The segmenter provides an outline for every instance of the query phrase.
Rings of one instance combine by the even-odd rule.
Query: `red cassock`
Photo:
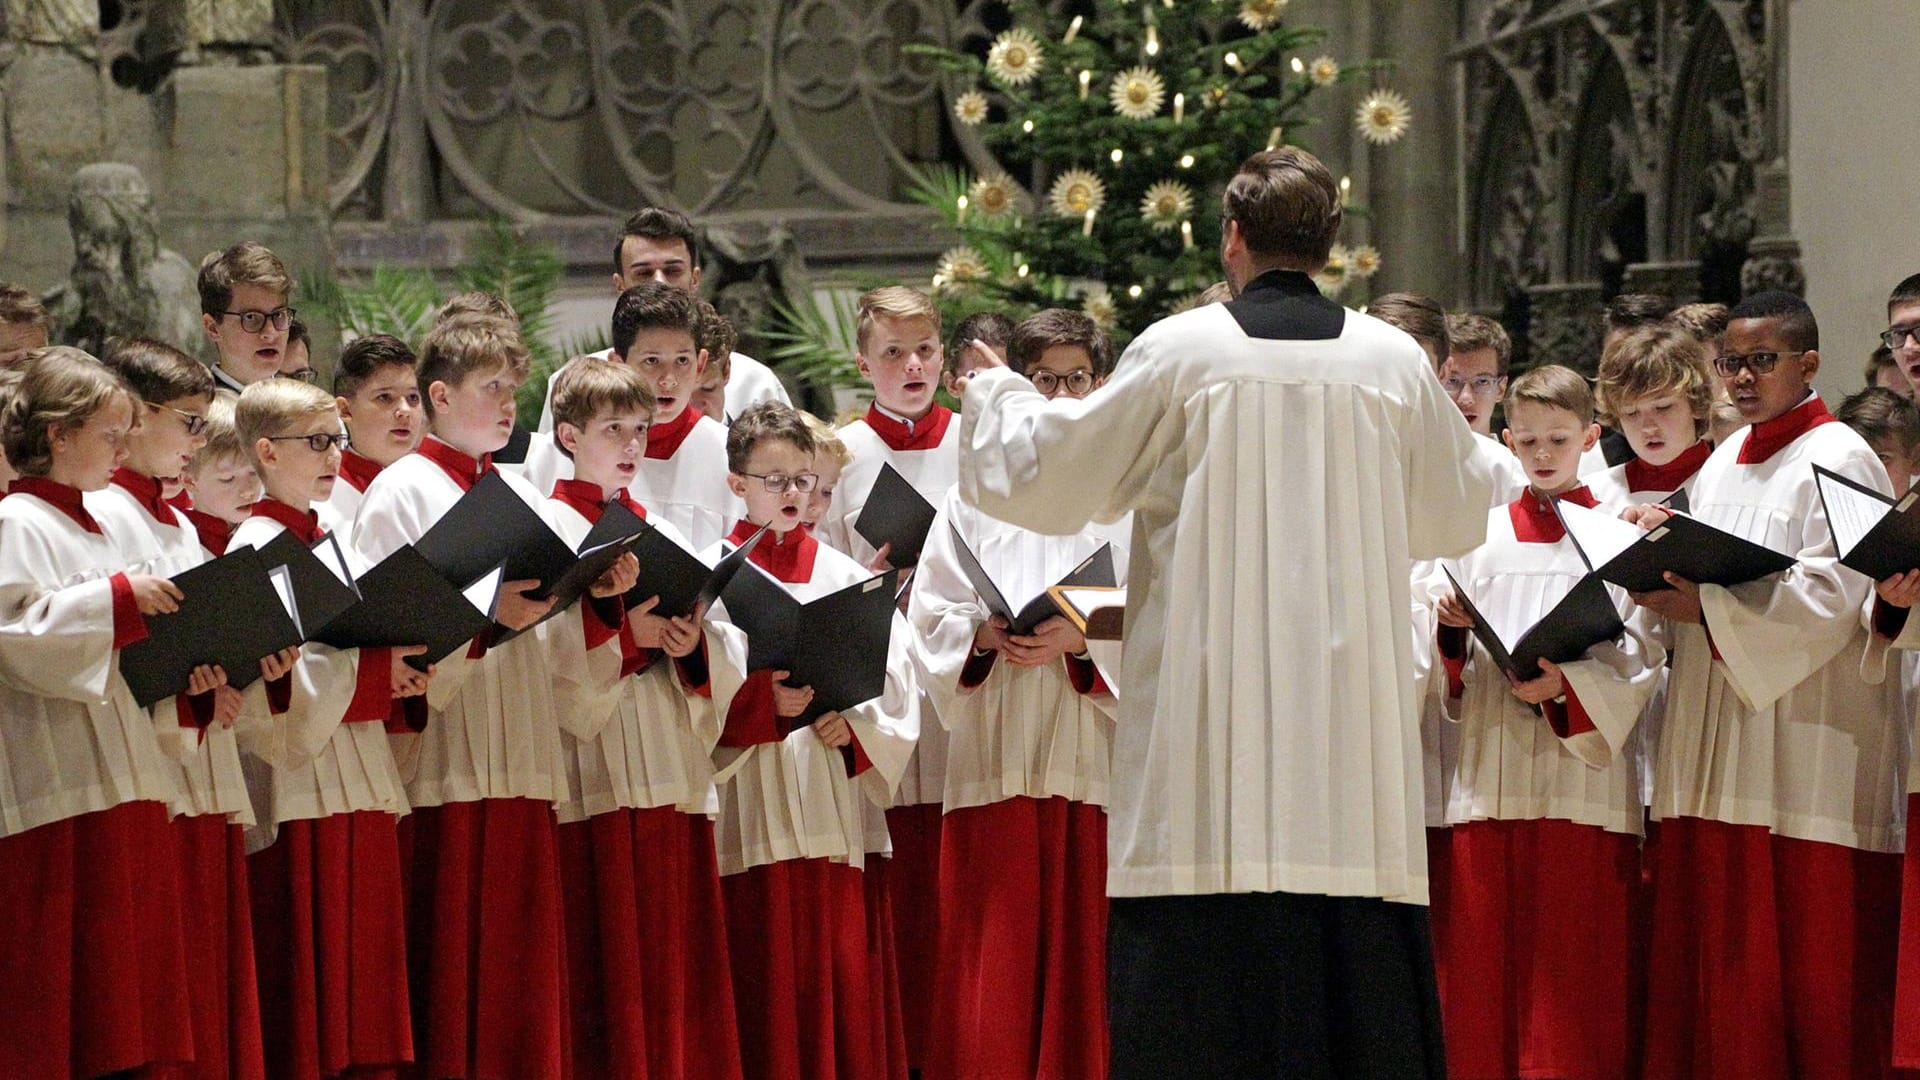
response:
[[[562,878],[566,883],[566,931],[571,992],[572,1075],[581,1078],[738,1078],[741,1074],[739,1037],[735,1022],[725,920],[713,916],[723,908],[710,820],[665,806],[645,809],[615,809],[559,828]]]
[[[1057,797],[1041,799],[1020,797],[952,811],[946,816],[940,882],[940,964],[935,992],[936,1029],[947,1035],[931,1048],[927,1080],[1010,1080],[1017,1077],[1096,1079],[1108,1075],[1108,1044],[1105,1020],[1106,814],[1102,807]]]
[[[1907,811],[1908,827],[1903,875],[1900,914],[1901,919],[1895,1011],[1893,1063],[1896,1068],[1920,1070],[1920,829],[1914,828],[1920,818],[1920,793],[1908,796]]]
[[[892,1080],[906,1080],[909,1069],[898,963],[895,947],[897,930],[893,914],[888,881],[890,858],[869,851],[864,869],[867,929],[870,946],[868,975],[873,1014],[881,1018],[883,1026],[880,1034],[886,1076]]]
[[[263,1078],[265,1074],[243,827],[229,824],[223,814],[178,817],[173,823],[180,856],[182,893],[196,1060],[191,1075],[213,1080]]]
[[[195,1053],[177,842],[164,803],[140,801],[57,821],[0,840],[0,971],[0,1014],[7,1022],[0,1041],[0,1075],[11,1077],[91,1077],[128,1070],[141,1077],[185,1076]]]
[[[281,822],[277,842],[252,856],[250,868],[264,1040],[274,1075],[309,1080],[344,1076],[370,1078],[399,1076],[401,1066],[413,1060],[407,973],[405,914],[395,816],[379,810]]]

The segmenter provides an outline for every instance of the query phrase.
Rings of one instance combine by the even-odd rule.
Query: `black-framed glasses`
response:
[[[1072,395],[1083,396],[1092,390],[1095,380],[1093,372],[1088,369],[1083,368],[1072,370],[1063,376],[1051,371],[1041,370],[1030,373],[1029,379],[1037,390],[1044,395],[1051,396],[1063,386]]]
[[[209,418],[203,414],[193,413],[156,402],[146,402],[147,407],[154,410],[163,410],[171,412],[181,418],[187,435],[191,437],[200,435],[208,428]]]
[[[1737,376],[1743,368],[1752,371],[1756,377],[1764,376],[1772,372],[1780,361],[1787,357],[1802,355],[1809,350],[1796,350],[1782,353],[1764,351],[1747,354],[1726,354],[1715,357],[1713,363],[1714,369],[1722,378],[1731,379]]]
[[[1882,345],[1890,350],[1903,348],[1910,338],[1920,345],[1920,325],[1892,327],[1878,335]]]
[[[286,330],[296,315],[296,310],[291,307],[283,306],[270,311],[263,311],[251,309],[244,311],[224,311],[221,315],[236,317],[242,330],[247,333],[258,333],[270,322],[276,330]]]
[[[783,494],[790,489],[800,494],[810,494],[818,484],[818,475],[813,473],[801,473],[790,475],[781,473],[767,474],[743,473],[741,475],[761,480],[766,491],[773,494]]]
[[[317,433],[306,435],[268,436],[269,441],[302,441],[315,453],[324,453],[330,449],[344,449],[348,443],[349,435],[343,431],[338,433]]]

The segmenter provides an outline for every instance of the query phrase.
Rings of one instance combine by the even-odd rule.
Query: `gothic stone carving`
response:
[[[195,269],[180,254],[160,247],[151,190],[140,170],[125,164],[101,163],[80,168],[74,177],[67,211],[76,256],[69,281],[46,295],[46,304],[54,321],[53,340],[98,353],[112,337],[135,335],[153,336],[191,353],[201,339]]]

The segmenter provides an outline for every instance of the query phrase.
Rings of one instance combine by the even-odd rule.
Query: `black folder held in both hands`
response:
[[[667,535],[618,503],[608,504],[583,543],[583,549],[637,531],[641,534],[631,548],[639,563],[639,575],[633,588],[625,596],[625,606],[630,609],[656,596],[660,599],[650,614],[673,619],[691,614],[698,607],[710,607],[744,564],[767,530],[765,526],[710,567]]]
[[[1016,611],[1009,602],[956,528],[948,524],[962,570],[992,615],[997,615],[1007,623],[1009,633],[1018,636],[1031,636],[1040,623],[1065,613],[1049,590],[1044,590]],[[1087,587],[1111,588],[1116,585],[1114,561],[1110,544],[1103,544],[1099,549],[1052,586],[1064,588]]]
[[[397,550],[355,581],[362,600],[314,632],[310,640],[338,648],[427,646],[424,654],[408,658],[408,663],[422,672],[493,626],[491,616],[503,569],[498,565],[462,589],[450,582],[410,544]]]
[[[1920,514],[1914,511],[1920,503],[1920,486],[1911,489],[1897,500],[1816,464],[1813,468],[1817,486],[1841,562],[1877,582],[1920,568]]]
[[[1662,574],[1668,571],[1694,583],[1731,586],[1753,581],[1793,567],[1796,559],[1713,527],[1684,514],[1675,514],[1648,532],[1609,513],[1558,500],[1554,503],[1558,516],[1591,568],[1604,580],[1632,592],[1651,592],[1669,588]]]
[[[856,583],[804,604],[769,576],[755,569],[736,574],[722,595],[728,618],[747,635],[749,643],[748,670],[788,670],[787,685],[811,687],[816,693],[804,716],[788,721],[787,731],[794,730],[831,711],[843,710],[879,697],[884,691],[892,622],[896,614],[897,570]]]
[[[304,640],[312,640],[317,632],[360,601],[360,594],[354,585],[352,573],[333,534],[324,535],[310,547],[291,531],[284,532],[258,549],[261,560],[268,568],[284,567],[287,574],[274,580],[285,583],[290,595],[282,597]]]
[[[891,464],[884,464],[854,524],[854,529],[876,549],[890,544],[889,561],[895,568],[906,568],[917,564],[927,536],[935,520],[936,510]]]
[[[146,616],[147,637],[119,652],[120,671],[137,701],[143,708],[188,689],[193,668],[207,663],[224,668],[230,687],[244,689],[260,677],[260,659],[301,643],[302,636],[269,573],[287,574],[285,570],[270,571],[255,548],[243,547],[173,577],[183,596],[176,612]]]
[[[1603,579],[1590,571],[1543,617],[1511,641],[1493,627],[1450,571],[1446,571],[1449,583],[1473,622],[1471,631],[1504,674],[1521,681],[1530,681],[1542,675],[1541,659],[1563,665],[1580,659],[1595,645],[1618,638],[1624,631],[1624,625]]]

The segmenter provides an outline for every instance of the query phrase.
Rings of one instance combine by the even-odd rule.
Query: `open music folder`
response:
[[[1587,562],[1602,579],[1632,592],[1650,592],[1669,588],[1662,575],[1668,571],[1697,584],[1738,585],[1784,571],[1795,565],[1795,558],[1717,529],[1689,516],[1676,513],[1650,532],[1608,513],[1556,499],[1554,505],[1559,518]]]
[[[496,565],[463,588],[450,582],[410,544],[400,548],[355,581],[361,600],[319,629],[310,639],[337,648],[426,646],[426,653],[407,658],[407,662],[422,672],[493,627],[492,614],[504,567]]]
[[[1110,544],[1105,544],[1058,581],[1029,599],[1017,609],[1011,604],[956,528],[950,524],[949,528],[962,570],[992,615],[998,616],[1008,624],[1008,633],[1020,636],[1031,636],[1041,622],[1066,614],[1052,592],[1052,588],[1111,588],[1116,585],[1114,560]]]
[[[657,595],[660,601],[650,613],[665,618],[678,618],[692,613],[697,607],[710,607],[747,560],[768,529],[764,526],[710,567],[694,553],[687,551],[666,534],[616,502],[608,505],[584,541],[582,548],[637,531],[640,535],[631,548],[639,563],[639,575],[633,588],[625,595],[625,606],[630,609]]]
[[[1816,464],[1813,468],[1817,486],[1842,563],[1877,582],[1920,568],[1920,514],[1914,511],[1920,503],[1920,485],[1909,490],[1897,500]]]
[[[728,618],[748,636],[748,670],[788,670],[787,685],[812,687],[816,693],[804,716],[787,721],[783,734],[802,727],[827,712],[847,709],[883,694],[900,571],[889,571],[803,604],[782,585],[756,568],[736,574],[721,596]]]
[[[1588,572],[1546,615],[1524,630],[1513,628],[1496,629],[1475,604],[1469,594],[1448,569],[1445,576],[1473,622],[1471,631],[1500,669],[1510,677],[1526,682],[1541,676],[1540,660],[1544,659],[1560,665],[1581,659],[1592,646],[1618,638],[1626,629],[1604,581],[1596,573]]]
[[[144,616],[148,637],[120,651],[119,669],[139,705],[146,707],[188,689],[193,668],[205,664],[220,665],[234,689],[244,689],[260,677],[259,660],[302,642],[302,635],[282,597],[291,593],[290,585],[275,586],[272,575],[287,576],[285,568],[268,568],[255,548],[242,547],[171,578],[183,595],[175,612]]]
[[[893,567],[904,568],[917,564],[924,544],[936,517],[936,509],[889,462],[884,464],[854,525],[855,530],[876,549],[890,544],[889,561]]]

